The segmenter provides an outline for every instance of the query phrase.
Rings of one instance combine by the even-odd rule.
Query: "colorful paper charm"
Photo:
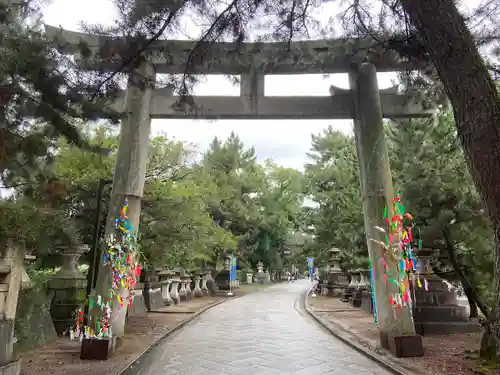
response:
[[[137,258],[136,240],[133,228],[128,219],[127,213],[128,209],[128,202],[126,199],[120,211],[120,215],[116,220],[116,228],[117,234],[109,238],[107,242],[107,249],[103,255],[103,265],[111,270],[112,282],[107,296],[95,295],[89,296],[89,312],[96,308],[100,309],[100,318],[95,324],[95,328],[87,327],[83,327],[83,312],[78,309],[74,328],[70,330],[70,335],[71,339],[78,338],[81,340],[84,338],[91,338],[102,339],[112,337],[111,323],[110,325],[113,301],[116,301],[115,305],[119,308],[123,307],[125,303],[132,306],[135,291],[135,287],[137,280],[140,276],[142,270]],[[127,296],[125,300],[122,298],[123,294]]]
[[[413,299],[415,299],[414,292],[416,288],[422,288],[421,278],[423,278],[424,287],[427,292],[428,288],[428,283],[425,277],[421,276],[417,267],[417,260],[414,254],[416,248],[422,249],[422,241],[414,238],[413,232],[414,224],[412,215],[407,212],[401,201],[399,191],[397,188],[395,197],[392,201],[392,210],[393,216],[389,218],[387,206],[384,209],[383,217],[386,228],[375,227],[376,229],[385,234],[385,241],[374,240],[382,247],[382,257],[378,260],[381,264],[384,274],[384,284],[391,283],[398,287],[398,291],[389,296],[389,302],[393,307],[395,316],[397,311],[401,311],[403,307],[411,307]],[[374,295],[372,297],[373,303],[374,318],[376,322],[376,308]],[[373,268],[371,267],[372,291],[373,289]],[[394,270],[389,267],[389,264],[393,265]]]

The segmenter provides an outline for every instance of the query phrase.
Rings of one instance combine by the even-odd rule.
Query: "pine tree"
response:
[[[98,147],[91,147],[79,131],[75,123],[79,121],[86,122],[106,118],[118,119],[117,114],[108,109],[107,105],[117,92],[116,82],[112,80],[99,88],[100,75],[81,72],[70,59],[56,51],[44,35],[42,24],[37,16],[39,10],[30,2],[23,2],[21,6],[11,2],[1,2],[0,7],[0,53],[2,57],[0,61],[0,177],[7,185],[16,183],[20,179],[32,181],[51,160],[51,156],[56,148],[56,140],[62,136],[76,146],[100,151]]]

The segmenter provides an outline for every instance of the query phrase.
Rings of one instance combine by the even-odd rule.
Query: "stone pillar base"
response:
[[[354,297],[350,297],[349,300],[350,307],[351,306],[356,308],[360,308],[362,300],[359,298]]]
[[[349,300],[352,296],[354,289],[351,287],[346,287],[343,291],[341,299],[342,302],[349,302]]]
[[[155,282],[145,286],[143,290],[143,296],[147,310],[148,311],[154,311],[166,307],[161,293],[160,284],[157,282]]]
[[[422,337],[416,334],[412,335],[398,336],[393,333],[380,332],[380,343],[383,348],[389,350],[391,354],[398,358],[413,357],[420,357],[424,355],[424,350],[423,346]]]
[[[0,364],[10,363],[13,359],[13,348],[14,342],[13,338],[14,326],[14,320],[0,320]]]
[[[373,314],[373,310],[372,293],[371,291],[364,291],[362,292],[361,305],[361,309],[369,314]]]
[[[343,288],[341,287],[342,286],[329,284],[327,287],[328,289],[328,294],[326,294],[330,297],[334,297],[336,298],[343,297]]]
[[[116,348],[117,342],[116,337],[112,337],[108,339],[82,339],[80,359],[85,360],[106,360],[110,358],[114,353]]]
[[[20,375],[21,365],[20,361],[15,361],[4,365],[0,365],[0,375]]]
[[[143,293],[142,287],[141,285],[141,289],[136,289],[135,292],[132,305],[128,307],[127,312],[127,316],[132,317],[143,317],[147,316],[147,309],[144,298]]]

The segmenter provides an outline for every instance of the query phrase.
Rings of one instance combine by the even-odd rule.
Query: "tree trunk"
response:
[[[453,0],[434,0],[430,1],[414,0],[402,0],[402,5],[419,34],[445,88],[453,108],[458,134],[462,144],[472,176],[490,216],[495,233],[496,244],[495,249],[495,269],[494,292],[497,299],[489,320],[489,326],[484,332],[485,337],[481,351],[485,356],[500,358],[500,311],[499,307],[500,285],[499,281],[500,263],[500,98],[493,81],[478,50],[462,16],[459,12]]]
[[[468,278],[463,271],[461,266],[458,261],[455,248],[450,236],[449,229],[444,227],[442,231],[445,243],[446,251],[447,251],[449,260],[456,274],[460,280],[465,290],[468,294],[467,295],[469,302],[473,301],[474,305],[480,309],[484,316],[488,319],[490,319],[490,310],[485,300],[480,296],[475,287]]]
[[[469,318],[477,318],[478,316],[478,307],[473,296],[471,289],[464,287],[464,291],[467,297],[470,308],[470,311]]]

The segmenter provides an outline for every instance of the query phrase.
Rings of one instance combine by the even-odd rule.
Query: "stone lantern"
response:
[[[257,273],[261,273],[260,274],[264,273],[264,266],[262,262],[260,260],[257,265]]]
[[[48,283],[48,288],[53,294],[53,298],[50,313],[56,330],[58,334],[62,334],[69,327],[74,324],[74,311],[83,305],[86,297],[86,278],[80,271],[78,267],[78,260],[84,252],[88,251],[88,246],[81,244],[69,247],[61,252],[63,259],[63,264],[59,270]]]
[[[264,271],[264,266],[262,262],[260,260],[259,263],[257,265],[257,274],[253,277],[255,277],[256,283],[263,284],[267,282],[267,277],[265,272]]]
[[[433,249],[417,249],[414,253],[417,259],[417,266],[416,275],[420,280],[420,285],[410,285],[414,292],[414,299],[412,302],[412,309],[416,332],[421,335],[430,334],[466,333],[477,332],[481,330],[480,324],[469,320],[466,307],[458,303],[456,291],[447,284],[437,275],[433,271],[431,264],[431,260],[434,255]]]
[[[223,290],[226,291],[230,290],[230,276],[231,260],[231,256],[227,254],[224,258],[224,269],[219,272],[215,278],[215,282],[219,290]]]
[[[337,248],[333,248],[329,250],[330,257],[328,266],[327,279],[328,296],[338,297],[342,296],[345,289],[349,283],[347,278],[342,271],[340,267],[340,256],[341,250]]]

